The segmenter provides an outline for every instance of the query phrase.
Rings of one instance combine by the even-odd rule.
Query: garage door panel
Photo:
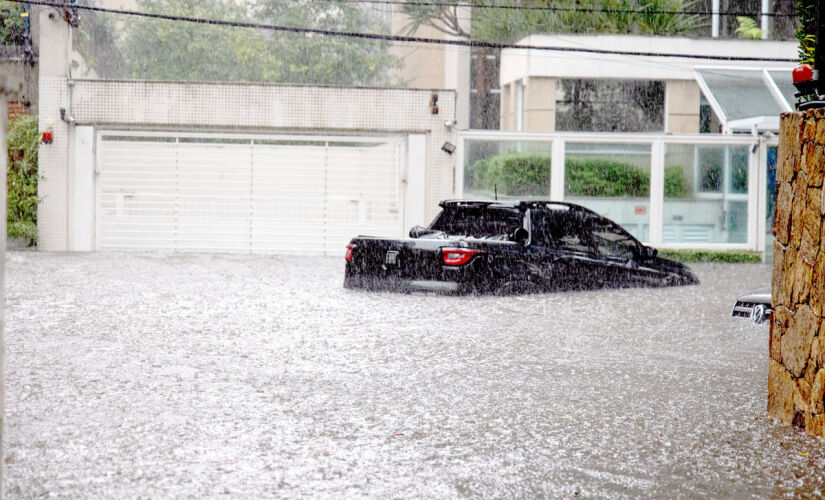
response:
[[[404,142],[397,138],[326,141],[322,138],[287,140],[234,139],[201,137],[135,138],[120,136],[109,137],[103,132],[98,153],[98,187],[97,240],[99,248],[153,248],[201,251],[249,251],[265,253],[342,253],[347,242],[356,234],[377,234],[400,237],[403,201],[401,152]]]

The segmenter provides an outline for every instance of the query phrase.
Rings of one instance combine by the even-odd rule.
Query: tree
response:
[[[87,15],[87,22],[80,21],[89,39],[80,43],[88,64],[98,70],[102,76],[140,79],[194,81],[234,81],[358,85],[389,85],[388,72],[399,65],[398,59],[389,54],[387,42],[358,40],[350,38],[283,32],[159,19],[131,19],[119,21],[123,37],[114,36],[115,28],[113,21]],[[379,20],[361,8],[341,1],[309,0],[299,6],[287,0],[260,0],[253,2],[182,0],[138,0],[138,11],[196,18],[249,22],[252,18],[257,23],[341,31],[376,31],[381,29]],[[108,40],[121,47],[122,64],[112,60],[105,47]]]
[[[36,117],[24,115],[15,118],[10,122],[7,140],[7,236],[13,238],[22,238],[33,244],[37,242],[37,206],[40,200],[37,196],[38,182],[38,167],[37,154],[40,142],[40,136]]]
[[[0,1],[0,45],[13,46],[22,46],[25,42],[25,22],[22,16],[24,10],[21,4],[10,2]]]
[[[799,22],[799,27],[796,32],[799,43],[799,53],[800,63],[804,63],[813,65],[814,61],[815,38],[816,32],[816,0],[796,0],[795,6]]]

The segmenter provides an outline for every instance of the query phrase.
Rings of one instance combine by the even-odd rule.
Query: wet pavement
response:
[[[455,297],[374,293],[342,290],[342,258],[105,253],[81,255],[11,252],[7,258],[6,491],[9,498],[237,497],[410,498],[821,496],[825,490],[825,443],[770,419],[765,413],[768,358],[768,328],[729,318],[730,307],[738,293],[770,282],[768,265],[691,265],[703,284],[692,287],[575,292],[514,297]]]

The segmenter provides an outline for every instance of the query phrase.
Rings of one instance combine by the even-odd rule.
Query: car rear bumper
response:
[[[363,289],[377,291],[410,292],[431,292],[449,294],[472,293],[474,290],[461,283],[454,281],[426,280],[415,280],[392,277],[348,276],[344,279],[344,288],[351,289]]]

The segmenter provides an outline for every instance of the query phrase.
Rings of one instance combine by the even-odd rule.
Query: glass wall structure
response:
[[[550,185],[552,142],[541,141],[467,140],[464,145],[463,194],[468,199],[547,199],[550,191]]]
[[[565,142],[565,173],[564,194],[565,200],[585,206],[609,218],[623,227],[640,241],[648,241],[649,235],[651,144]]]
[[[662,236],[662,243],[747,243],[748,233],[748,146],[738,146],[682,144],[665,144],[664,193]]]
[[[769,244],[773,194],[769,166],[776,163],[775,140],[752,135],[682,135],[563,133],[526,133],[471,131],[461,133],[457,152],[456,195],[468,199],[541,199],[570,202],[584,206],[618,223],[639,240],[655,247],[762,250]]]

